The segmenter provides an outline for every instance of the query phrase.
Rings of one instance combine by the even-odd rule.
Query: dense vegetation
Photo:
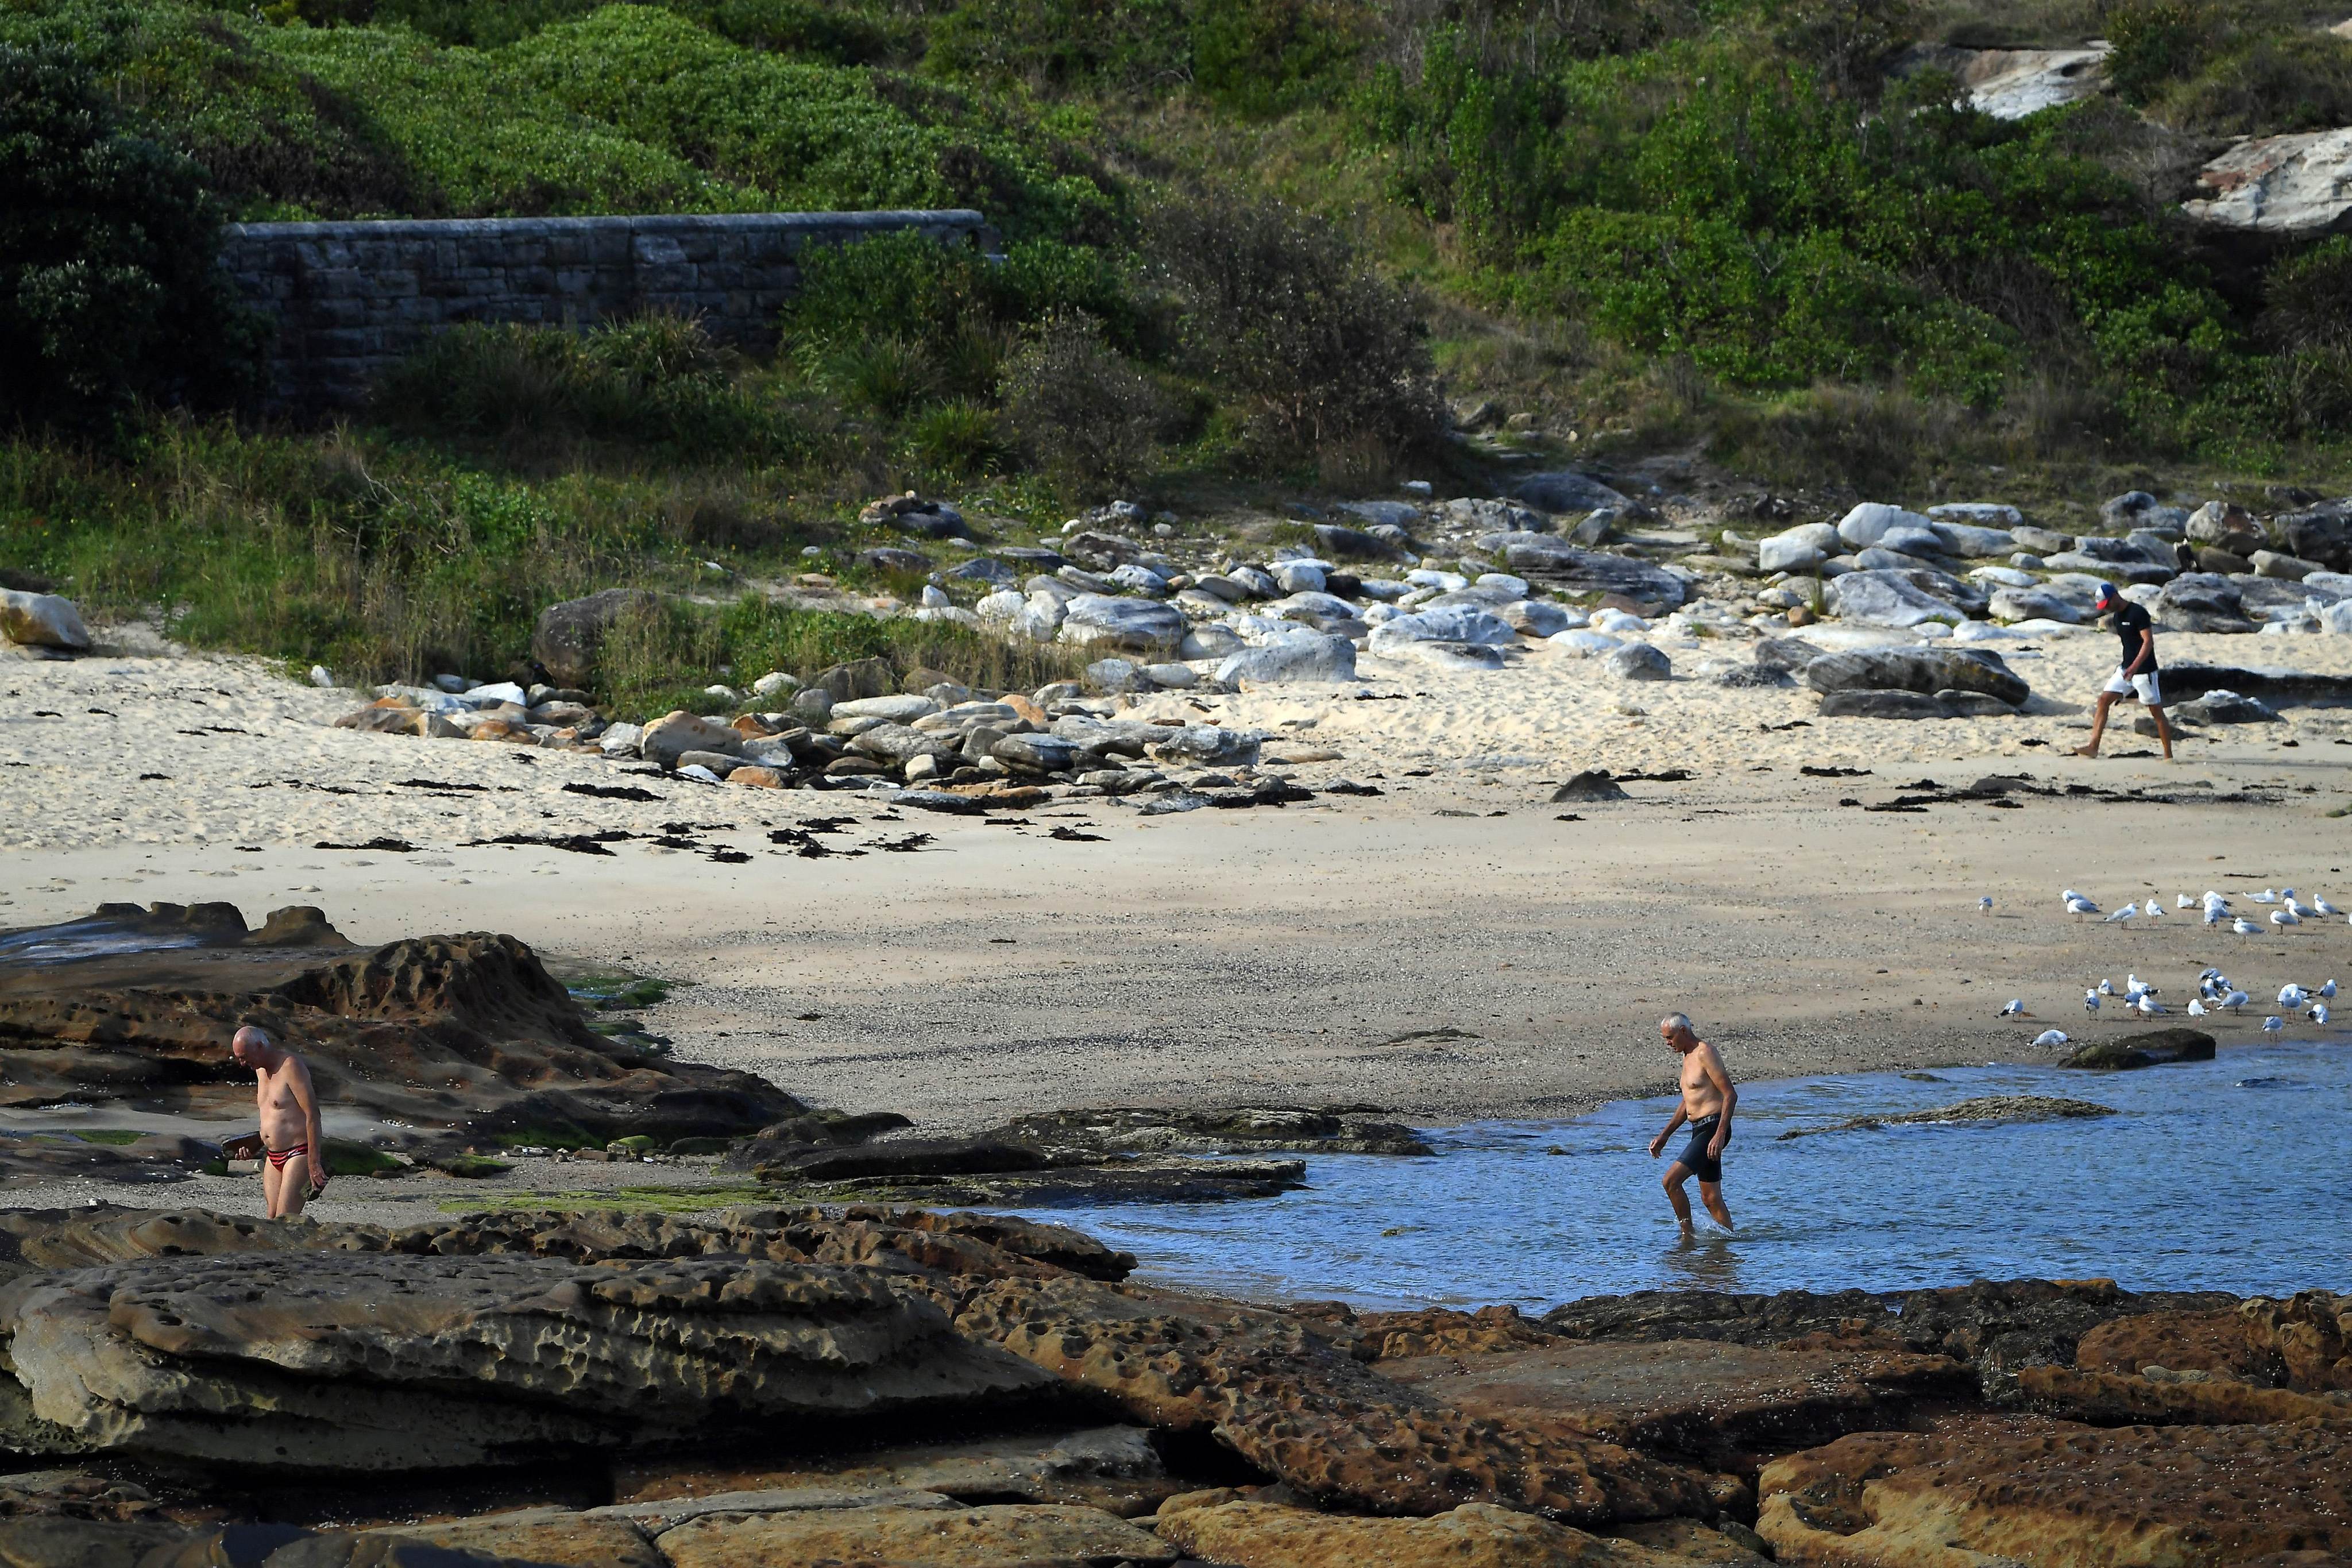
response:
[[[2352,239],[2241,254],[2189,237],[2171,210],[2211,137],[2352,123],[2352,45],[2290,0],[0,0],[0,352],[37,369],[0,392],[19,431],[0,453],[0,574],[66,584],[102,609],[165,605],[184,635],[369,671],[511,663],[538,603],[625,577],[705,589],[843,559],[841,520],[881,489],[950,487],[996,515],[1043,522],[1124,489],[1202,510],[1298,486],[1377,487],[1404,469],[1476,487],[1475,459],[1444,440],[1443,392],[1528,415],[1531,451],[1615,462],[1673,447],[1779,486],[1979,487],[1997,465],[2011,495],[2170,473],[2336,480],[2352,434]],[[326,435],[236,428],[201,412],[233,395],[249,333],[186,260],[215,218],[950,205],[985,209],[1010,242],[1003,266],[908,239],[874,242],[815,264],[772,358],[743,359],[675,321],[622,323],[587,336],[492,327],[449,335],[386,383],[369,417]],[[2004,124],[1966,109],[1954,82],[1906,55],[1912,43],[2065,44],[2112,37],[2116,96]],[[653,683],[754,653],[716,618],[641,661]],[[840,626],[790,633],[806,659],[858,640]]]

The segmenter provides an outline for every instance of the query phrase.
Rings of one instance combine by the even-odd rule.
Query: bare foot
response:
[[[2069,754],[2088,758],[2095,758],[2098,755],[2095,747],[2087,746],[2073,749]]]

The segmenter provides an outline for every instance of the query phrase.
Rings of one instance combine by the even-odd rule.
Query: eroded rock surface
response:
[[[1206,1562],[1245,1568],[1666,1568],[1696,1561],[1625,1542],[1607,1540],[1528,1514],[1486,1504],[1468,1503],[1427,1519],[1392,1519],[1334,1516],[1267,1502],[1237,1500],[1163,1514],[1158,1536]]]
[[[616,1475],[616,1488],[630,1503],[758,1489],[911,1490],[935,1493],[968,1503],[1020,1501],[1090,1507],[1128,1518],[1151,1513],[1166,1500],[1188,1489],[1171,1479],[1146,1429],[1120,1426],[1081,1430],[1052,1437],[1015,1436],[907,1448],[836,1458],[753,1466],[715,1464],[707,1457],[648,1461]]]
[[[1467,1501],[1494,1502],[1585,1522],[1715,1511],[1704,1478],[1540,1420],[1527,1422],[1474,1417],[1368,1370],[1293,1320],[1270,1312],[1066,1280],[992,1285],[974,1295],[958,1319],[958,1328],[1117,1401],[1136,1419],[1162,1429],[1207,1431],[1250,1462],[1318,1501],[1382,1514],[1435,1514]]]
[[[1715,1469],[1751,1469],[1755,1454],[1806,1447],[1853,1431],[1903,1426],[1925,1405],[1975,1395],[1979,1381],[1963,1363],[1943,1356],[1916,1354],[1865,1342],[1841,1348],[1768,1349],[1706,1340],[1572,1345],[1465,1357],[1441,1355],[1380,1363],[1378,1372],[1464,1411],[1507,1419],[1535,1415],[1591,1436],[1648,1450],[1678,1453]]]
[[[1906,1292],[1787,1292],[1761,1295],[1696,1291],[1652,1291],[1589,1299],[1556,1308],[1541,1321],[1544,1329],[1570,1339],[1631,1341],[1703,1339],[1770,1346],[1811,1334],[1878,1336],[1918,1353],[1948,1355],[1990,1372],[2041,1363],[2072,1364],[2081,1337],[2103,1323],[2145,1312],[2233,1308],[2236,1299],[2219,1292],[2127,1292],[2107,1280],[2065,1281],[2024,1280]]]
[[[0,1320],[26,1405],[8,1440],[23,1451],[103,1451],[341,1470],[443,1468],[695,1437],[775,1420],[950,1405],[1034,1392],[1048,1382],[1030,1364],[955,1335],[940,1310],[871,1271],[739,1259],[681,1259],[609,1268],[523,1257],[272,1251],[214,1258],[166,1258],[18,1279],[0,1291]]]
[[[1020,1117],[998,1131],[997,1136],[1055,1150],[1206,1153],[1273,1152],[1427,1155],[1431,1147],[1410,1126],[1378,1119],[1384,1114],[1376,1108],[1323,1110],[1292,1107],[1264,1107],[1216,1110],[1130,1108],[1038,1112]]]
[[[670,1530],[658,1538],[661,1551],[673,1568],[816,1568],[821,1564],[874,1564],[898,1568],[1038,1568],[1042,1565],[1150,1564],[1171,1563],[1180,1555],[1173,1546],[1116,1517],[1097,1510],[1053,1505],[1002,1505],[966,1509],[870,1509],[814,1510],[740,1517],[708,1516]]]
[[[2175,1564],[2189,1568],[2240,1563],[2272,1551],[2352,1551],[2352,1433],[2278,1426],[2090,1428],[2062,1426],[2030,1433],[1990,1424],[1937,1434],[1859,1434],[1764,1467],[1759,1531],[1785,1562],[1843,1568],[1958,1568],[2010,1561],[2035,1564]]]

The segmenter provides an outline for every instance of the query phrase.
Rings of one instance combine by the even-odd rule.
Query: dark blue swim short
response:
[[[1689,1122],[1691,1139],[1675,1160],[1704,1183],[1714,1184],[1722,1181],[1722,1169],[1719,1158],[1709,1153],[1708,1147],[1720,1122],[1719,1114]]]

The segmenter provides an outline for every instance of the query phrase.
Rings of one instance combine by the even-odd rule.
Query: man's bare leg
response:
[[[310,1154],[294,1155],[285,1162],[280,1177],[278,1217],[289,1218],[299,1217],[310,1194]]]
[[[2075,749],[2073,753],[2079,756],[2096,758],[2110,710],[2116,700],[2116,693],[2102,692],[2096,701],[2091,739],[2085,746]]]
[[[2147,710],[2154,718],[2164,758],[2168,761],[2172,759],[2172,738],[2164,708],[2160,704],[2148,706]]]
[[[279,1217],[278,1205],[282,1173],[265,1157],[261,1164],[260,1176],[265,1194],[265,1215],[270,1218]]]
[[[1668,1167],[1662,1183],[1676,1216],[1683,1236],[1689,1238],[1694,1233],[1693,1214],[1683,1184],[1693,1174],[1689,1169],[1678,1162]]]
[[[1727,1232],[1734,1228],[1733,1220],[1722,1195],[1721,1184],[1700,1181],[1699,1188],[1702,1200],[1708,1212]]]

